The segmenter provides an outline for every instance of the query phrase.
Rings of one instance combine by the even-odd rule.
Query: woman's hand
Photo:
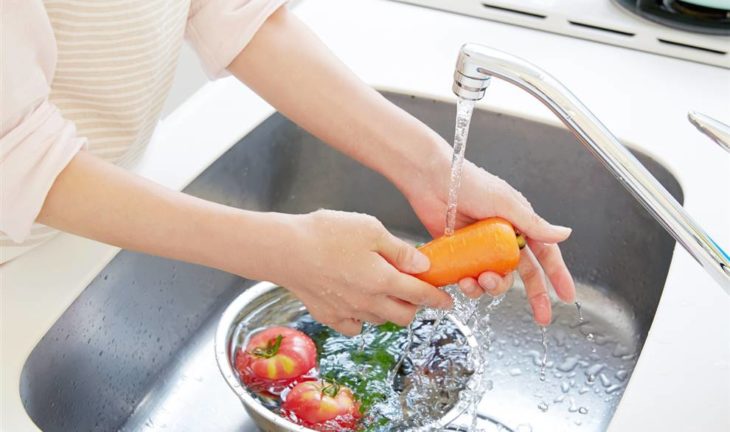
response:
[[[491,216],[499,216],[511,221],[515,228],[526,235],[528,246],[523,249],[518,270],[525,285],[527,295],[536,323],[547,326],[551,321],[551,304],[547,292],[546,275],[560,299],[566,302],[573,302],[575,297],[575,285],[562,257],[558,243],[567,239],[571,232],[569,228],[552,225],[536,214],[527,200],[506,182],[465,160],[458,200],[457,228]],[[448,196],[448,172],[442,172],[430,183],[414,185],[404,191],[416,213],[433,237],[443,236]],[[499,274],[487,272],[480,275],[478,279],[466,278],[458,283],[465,295],[476,298],[486,292],[493,296],[503,294],[514,283],[512,274],[502,278]]]
[[[437,236],[443,234],[449,173],[448,162],[451,147],[433,131],[413,117],[387,100],[355,76],[286,8],[281,8],[264,23],[253,39],[228,67],[231,72],[285,115],[314,135],[369,167],[383,174],[403,191],[432,235]],[[495,177],[467,163],[459,200],[459,225],[498,214],[510,221],[529,237],[529,248],[524,251],[519,270],[526,285],[536,319],[541,324],[549,323],[551,314],[543,272],[547,273],[560,297],[568,302],[574,295],[574,287],[556,244],[568,237],[570,230],[552,226],[538,217],[522,196]],[[503,293],[512,282],[512,277],[500,278],[494,274],[482,274],[478,282],[472,279],[462,281],[461,286],[469,295],[478,296],[485,290],[491,294]],[[345,301],[335,298],[321,299],[315,294],[316,283],[293,279],[289,285],[295,288],[302,283],[299,295],[311,304],[326,300],[335,303]],[[356,272],[353,264],[342,262],[351,273],[371,278],[376,274],[364,271]],[[271,70],[296,70],[283,81]],[[310,241],[335,241],[337,247],[346,240],[317,238]],[[348,284],[332,281],[328,285],[332,290]],[[347,261],[346,256],[332,256],[327,259]],[[423,169],[435,162],[439,166],[437,170]],[[345,281],[340,274],[339,282],[355,282],[365,287],[362,281]],[[385,289],[381,286],[367,286],[368,290]],[[314,259],[301,253],[300,260]],[[312,215],[312,220],[325,218]],[[357,229],[351,225],[346,232]]]
[[[362,214],[322,210],[310,214],[293,216],[287,229],[287,240],[288,250],[278,252],[287,255],[271,279],[294,293],[304,304],[315,319],[346,335],[355,335],[361,331],[361,321],[379,324],[390,321],[400,325],[408,325],[415,316],[418,306],[441,308],[451,308],[452,300],[448,294],[410,275],[426,271],[429,267],[428,259],[412,246],[389,233],[376,218]]]
[[[373,217],[360,214],[329,211],[319,211],[304,215],[257,212],[229,207],[170,190],[81,151],[56,180],[44,204],[38,221],[54,227],[128,249],[213,267],[254,280],[270,280],[291,290],[307,307],[314,318],[347,335],[359,334],[362,320],[380,324],[387,320],[404,326],[411,322],[419,305],[450,309],[452,300],[448,294],[408,274],[426,271],[430,265],[427,258],[407,243],[391,234]]]

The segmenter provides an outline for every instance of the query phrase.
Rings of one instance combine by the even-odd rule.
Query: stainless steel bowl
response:
[[[217,328],[215,338],[215,353],[218,366],[226,382],[239,398],[247,411],[261,430],[267,432],[294,431],[302,432],[306,431],[317,432],[311,429],[292,423],[266,408],[242,386],[234,368],[234,360],[233,346],[243,341],[235,341],[234,336],[246,334],[245,330],[277,325],[287,325],[306,312],[303,304],[285,289],[269,282],[261,282],[251,287],[233,301],[223,313]],[[467,402],[461,400],[436,422],[421,427],[415,430],[442,430],[464,413],[468,406]],[[472,349],[478,345],[469,328],[451,315],[446,315],[465,337],[467,342]],[[481,378],[476,372],[467,383],[467,387],[474,388]]]

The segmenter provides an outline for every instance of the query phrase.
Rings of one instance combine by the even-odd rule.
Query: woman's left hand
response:
[[[458,210],[456,228],[493,216],[499,216],[509,221],[527,237],[527,246],[522,250],[518,271],[525,285],[526,292],[536,323],[547,326],[551,321],[551,304],[547,291],[546,274],[559,298],[567,303],[575,300],[575,288],[573,280],[564,262],[557,243],[567,240],[571,232],[569,228],[550,224],[536,213],[524,196],[499,177],[493,175],[465,160],[458,198]],[[405,193],[417,215],[433,237],[443,236],[446,220],[449,173],[434,175],[431,184],[420,183]],[[502,294],[513,284],[513,274],[502,277],[496,273],[486,272],[476,278],[466,278],[459,281],[460,288],[468,297],[476,298],[485,293],[495,296]]]

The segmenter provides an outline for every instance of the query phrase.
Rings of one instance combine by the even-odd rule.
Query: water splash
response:
[[[458,201],[458,195],[463,167],[465,151],[469,128],[475,102],[459,98],[457,105],[456,124],[449,182],[448,197],[444,235],[448,236],[453,235],[455,230]],[[454,307],[453,314],[473,330],[477,328],[474,319],[478,309],[479,301],[465,298],[454,285],[444,289],[451,294],[454,299]],[[420,318],[431,318],[434,322],[429,340],[426,345],[433,345],[441,324],[446,316],[446,312],[442,310],[426,309],[419,312]],[[465,397],[469,404],[468,413],[472,416],[474,428],[476,423],[476,408],[483,389],[469,389]],[[427,361],[417,352],[411,350],[413,334],[411,326],[409,326],[409,342],[397,367],[408,356],[410,361],[416,363]],[[470,355],[470,362],[477,373],[483,371],[485,360],[480,348]],[[433,389],[419,388],[423,385],[431,385],[431,381],[427,379],[416,369],[413,379],[413,388],[420,392],[427,392]]]
[[[482,378],[475,387],[465,392],[465,400],[468,405],[467,416],[471,418],[471,422],[469,431],[478,431],[477,427],[479,419],[477,413],[478,405],[485,393],[493,388],[493,381],[487,378],[485,371],[488,363],[487,355],[492,347],[493,339],[493,331],[491,323],[491,318],[492,314],[503,301],[506,295],[502,295],[492,298],[487,304],[484,295],[469,316],[466,323],[472,331],[477,341],[479,349],[472,353],[472,360],[476,371]]]
[[[403,362],[410,352],[413,345],[414,331],[414,325],[412,322],[407,328],[408,331],[407,336],[407,340],[405,345],[403,349],[403,352],[393,368],[390,370],[388,380],[391,383],[398,372],[402,366]],[[435,332],[431,333],[431,340],[430,345],[433,341],[433,336]]]

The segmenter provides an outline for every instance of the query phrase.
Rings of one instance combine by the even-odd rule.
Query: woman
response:
[[[252,279],[269,280],[287,287],[305,304],[314,318],[349,336],[361,332],[361,322],[409,324],[419,306],[449,308],[452,300],[446,293],[409,275],[428,270],[429,260],[408,244],[389,233],[375,218],[365,215],[324,210],[304,215],[253,212],[219,205],[164,188],[122,169],[139,155],[151,136],[173,76],[182,37],[189,39],[212,78],[231,73],[291,119],[327,143],[387,177],[404,194],[429,232],[436,237],[443,232],[451,147],[434,132],[359,80],[284,6],[285,0],[125,0],[98,2],[91,0],[6,0],[2,10],[2,90],[0,135],[3,184],[0,218],[4,256],[9,257],[48,238],[55,228],[129,249],[210,266]],[[500,179],[467,162],[460,191],[458,225],[497,215],[508,219],[529,238],[519,268],[537,324],[549,325],[551,315],[545,273],[561,300],[573,301],[575,287],[556,244],[568,238],[571,229],[549,224],[534,212],[526,199]],[[470,297],[501,294],[511,286],[513,278],[485,272],[478,279],[466,278],[458,284]]]

